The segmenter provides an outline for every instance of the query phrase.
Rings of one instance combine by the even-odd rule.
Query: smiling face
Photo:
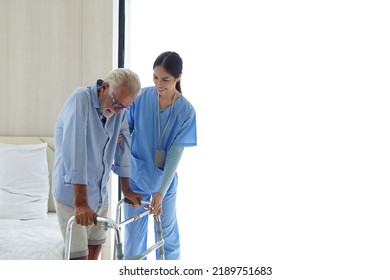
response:
[[[153,76],[153,80],[156,87],[156,89],[158,93],[161,97],[167,96],[171,96],[175,93],[176,89],[175,87],[177,82],[181,79],[180,78],[176,78],[166,71],[164,67],[160,65],[159,66],[155,66]]]

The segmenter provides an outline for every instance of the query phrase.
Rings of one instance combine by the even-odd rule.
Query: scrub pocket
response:
[[[140,159],[135,156],[132,153],[131,158],[131,177],[134,181],[138,182],[142,181],[142,178],[146,176],[144,175],[147,175],[144,169],[145,169],[146,164],[145,160]]]

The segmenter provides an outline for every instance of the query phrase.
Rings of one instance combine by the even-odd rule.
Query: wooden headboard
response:
[[[47,143],[47,156],[49,168],[49,176],[50,190],[48,204],[48,212],[56,212],[51,192],[52,178],[52,174],[54,162],[55,149],[54,144],[54,137],[44,137],[36,136],[38,137],[30,136],[0,136],[0,143],[17,144],[32,144]]]

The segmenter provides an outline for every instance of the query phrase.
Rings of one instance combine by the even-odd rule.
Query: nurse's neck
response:
[[[170,106],[173,103],[174,97],[176,101],[181,95],[182,94],[178,91],[176,90],[171,93],[169,93],[165,95],[160,95],[159,93],[159,103],[161,110],[164,110]]]

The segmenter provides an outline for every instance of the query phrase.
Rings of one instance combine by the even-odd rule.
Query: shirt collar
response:
[[[92,100],[93,104],[96,109],[100,109],[99,98],[98,94],[98,90],[103,82],[104,81],[100,79],[96,81],[98,82],[92,84],[91,86]]]

